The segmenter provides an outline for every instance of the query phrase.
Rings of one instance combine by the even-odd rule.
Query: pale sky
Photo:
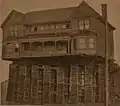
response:
[[[79,5],[82,0],[0,0],[0,18],[0,23],[3,22],[10,11],[13,9],[17,10],[24,13],[35,10],[42,10],[54,8],[60,8],[69,7],[73,7]],[[120,59],[120,0],[85,0],[90,6],[98,12],[101,13],[101,9],[100,5],[103,3],[107,3],[108,5],[108,19],[112,25],[116,27],[116,31],[114,31],[114,34],[115,56],[116,61],[119,61]],[[2,81],[7,79],[8,77],[8,66],[9,62],[0,60],[0,73]],[[0,44],[1,42],[2,36],[2,32],[0,28]],[[0,45],[0,50],[1,48],[1,43]],[[1,53],[1,49],[0,51]],[[119,63],[120,65],[120,62]]]

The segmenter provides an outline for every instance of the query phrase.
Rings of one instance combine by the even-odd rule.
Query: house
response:
[[[9,66],[9,80],[7,96],[7,101],[11,101],[17,104],[41,104],[39,105],[48,104],[72,104],[79,104],[90,103],[98,105],[100,103],[104,104],[104,95],[105,73],[105,67],[104,63],[105,51],[105,18],[106,14],[105,12],[104,5],[102,5],[102,16],[93,9],[83,0],[80,5],[76,7],[72,7],[39,11],[35,11],[24,14],[19,12],[15,10],[12,10],[2,25],[3,35],[3,53],[2,58],[5,60],[10,60],[14,62]],[[107,31],[109,44],[108,48],[109,66],[110,73],[118,70],[111,67],[115,65],[113,61],[114,57],[113,31],[116,29],[109,23],[107,23],[108,27]],[[114,89],[111,83],[109,88]],[[113,95],[112,89],[109,94]],[[110,82],[111,82],[113,77],[111,77]]]

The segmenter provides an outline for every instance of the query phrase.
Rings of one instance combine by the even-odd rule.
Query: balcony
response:
[[[25,36],[25,38],[18,39],[18,41],[9,42],[5,43],[5,45],[3,47],[4,54],[3,55],[3,59],[12,59],[26,58],[43,57],[59,56],[72,55],[77,55],[81,54],[94,55],[96,54],[96,37],[94,36],[87,36],[83,35],[85,36],[77,36],[73,37],[69,36],[61,36],[43,37],[36,37],[36,36],[29,38]]]
[[[42,57],[57,56],[64,55],[68,53],[68,42],[70,41],[66,40],[61,40],[59,41],[51,41],[37,42],[33,42],[31,43],[27,42],[21,43],[21,49],[19,55],[21,57]]]
[[[43,57],[58,56],[65,55],[69,53],[69,37],[57,37],[57,39],[54,37],[50,38],[45,38],[31,39],[27,40],[29,39],[23,39],[25,40],[20,39],[17,43],[17,40],[16,42],[12,42],[8,43],[3,46],[4,50],[2,51],[4,51],[3,58],[6,59],[22,58],[37,57]]]

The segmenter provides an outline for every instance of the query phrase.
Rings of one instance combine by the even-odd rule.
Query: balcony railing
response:
[[[4,45],[6,46],[2,48],[6,49],[2,51],[4,51],[3,57],[4,59],[19,58],[26,57],[24,58],[31,57],[44,57],[57,56],[72,55],[70,54],[74,55],[77,55],[82,53],[85,54],[92,55],[96,54],[96,48],[91,48],[93,49],[89,48],[91,49],[85,47],[84,49],[80,49],[80,48],[82,45],[80,47],[79,39],[81,39],[81,37],[71,38],[73,37],[68,36],[64,36],[58,37],[59,36],[55,37],[48,37],[42,38],[44,37],[35,38],[19,39],[19,41],[15,41],[20,45],[18,47],[18,44],[16,49],[15,42],[8,43],[9,44],[11,45],[7,46],[9,45]],[[9,47],[13,50],[10,52],[8,52],[8,48],[5,47]]]

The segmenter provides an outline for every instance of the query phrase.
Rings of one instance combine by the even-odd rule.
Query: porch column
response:
[[[29,44],[30,42],[30,49],[29,52],[30,50],[30,55],[32,55],[32,42],[30,40]]]
[[[68,39],[68,45],[67,50],[67,54],[70,54],[70,41]]]
[[[55,39],[55,54],[57,54],[57,50],[56,52],[57,49],[57,47],[56,43],[57,43]]]
[[[44,40],[42,43],[42,48],[44,51]]]

